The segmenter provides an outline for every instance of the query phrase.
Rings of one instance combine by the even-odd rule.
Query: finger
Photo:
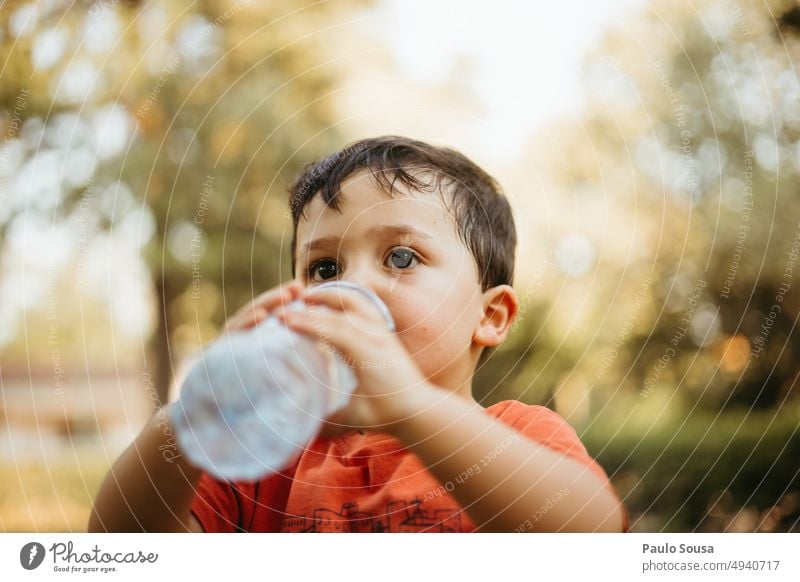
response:
[[[344,360],[352,365],[365,361],[367,349],[371,353],[379,354],[386,332],[368,331],[371,323],[358,320],[351,316],[345,316],[342,312],[333,311],[326,307],[314,307],[301,312],[287,312],[279,314],[279,318],[292,330],[311,336],[328,343],[341,352]]]
[[[229,333],[232,332],[252,328],[265,318],[267,317],[268,313],[264,308],[256,307],[247,312],[242,313],[228,321],[224,330]]]
[[[264,292],[255,298],[252,303],[252,307],[261,307],[270,311],[284,303],[298,298],[302,295],[303,287],[302,283],[298,279],[294,279],[281,286]]]
[[[309,305],[321,304],[333,309],[350,313],[356,313],[367,319],[377,320],[378,318],[383,322],[383,315],[377,307],[366,297],[357,291],[331,287],[333,288],[313,289],[308,291],[303,297],[304,301]]]
[[[268,316],[270,311],[299,299],[302,292],[302,284],[297,280],[293,280],[283,286],[272,289],[261,294],[234,314],[226,325],[226,332],[236,331],[253,327],[262,321]]]

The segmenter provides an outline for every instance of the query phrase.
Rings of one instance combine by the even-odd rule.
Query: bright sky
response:
[[[621,26],[646,0],[565,0],[550,3],[501,0],[490,5],[478,0],[381,0],[362,26],[374,46],[387,47],[393,71],[387,75],[361,61],[362,39],[351,48],[358,57],[348,59],[346,71],[352,78],[343,82],[348,93],[342,108],[347,130],[359,137],[395,133],[456,147],[494,175],[504,188],[514,208],[520,247],[544,252],[542,234],[555,235],[555,262],[564,273],[578,277],[590,271],[597,257],[596,244],[581,231],[580,219],[569,224],[565,216],[574,218],[575,208],[559,208],[557,199],[548,198],[538,182],[537,169],[529,162],[530,145],[540,129],[564,116],[580,116],[587,85],[582,79],[582,66],[588,54],[597,49],[606,31]],[[538,269],[531,260],[517,266],[518,279],[530,278]]]
[[[583,57],[597,42],[606,30],[618,24],[639,6],[644,5],[644,0],[560,0],[556,2],[499,0],[488,5],[482,0],[439,0],[435,2],[420,0],[382,0],[377,9],[383,29],[378,32],[390,46],[400,73],[424,83],[448,77],[462,55],[471,58],[475,67],[466,82],[485,105],[485,116],[475,127],[475,144],[484,144],[487,156],[502,156],[518,149],[530,136],[533,129],[555,116],[580,105],[580,67]]]

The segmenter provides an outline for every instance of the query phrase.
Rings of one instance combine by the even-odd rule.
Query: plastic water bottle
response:
[[[232,480],[255,480],[290,466],[318,433],[324,419],[346,405],[357,384],[353,371],[330,347],[315,339],[288,329],[272,315],[253,328],[231,333],[218,339],[205,349],[194,362],[182,384],[179,401],[172,405],[168,413],[180,447],[192,463],[219,479]],[[314,288],[310,292],[330,287],[365,294],[383,314],[390,332],[396,330],[389,310],[376,294],[367,288],[345,281],[333,281]],[[286,310],[303,310],[307,307],[301,299],[286,305]]]

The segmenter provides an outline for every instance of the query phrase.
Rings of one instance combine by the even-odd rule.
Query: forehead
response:
[[[328,207],[320,195],[315,196],[307,205],[300,217],[297,228],[297,248],[300,249],[311,241],[322,237],[335,236],[343,238],[360,236],[368,231],[374,232],[376,226],[390,226],[406,225],[444,243],[449,238],[457,239],[456,223],[450,211],[445,205],[442,195],[437,191],[423,192],[409,191],[398,184],[391,195],[380,186],[369,172],[363,170],[344,181],[337,199],[339,210]]]

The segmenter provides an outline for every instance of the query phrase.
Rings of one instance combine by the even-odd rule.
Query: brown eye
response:
[[[338,271],[338,266],[334,261],[327,259],[322,259],[314,263],[309,267],[308,274],[309,279],[315,282],[325,281],[336,276]]]
[[[390,264],[386,265],[393,268],[406,269],[416,264],[414,261],[417,261],[416,253],[408,248],[402,247],[398,247],[392,250],[387,260]]]

